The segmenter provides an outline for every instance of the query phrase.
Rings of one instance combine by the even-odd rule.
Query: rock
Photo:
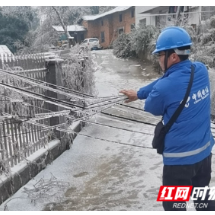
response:
[[[142,71],[141,66],[142,65],[130,65],[129,68],[131,74],[135,76],[136,75],[142,74],[141,73],[141,69]]]

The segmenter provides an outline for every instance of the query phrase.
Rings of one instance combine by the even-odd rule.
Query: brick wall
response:
[[[135,17],[131,17],[131,10],[134,8],[131,8],[125,11],[121,12],[120,12],[113,14],[113,30],[114,34],[113,36],[115,40],[117,38],[119,34],[118,33],[119,28],[124,28],[124,33],[130,33],[131,31],[131,25],[134,24],[135,24]],[[122,20],[120,23],[119,18],[120,14],[122,14]]]
[[[102,17],[100,20],[100,39],[101,43],[100,41],[101,46],[104,46],[102,47],[107,48],[109,46],[110,42],[110,33],[109,35],[110,30],[112,27],[110,23],[110,22],[112,19],[112,17],[110,16],[105,16],[107,17]],[[104,32],[104,39],[105,39],[103,43],[101,40],[101,32]],[[101,24],[102,20],[103,22],[103,27]]]
[[[131,30],[131,25],[136,23],[135,22],[135,11],[134,13],[134,17],[131,17],[131,11],[134,10],[134,7],[125,11],[119,12],[112,14],[106,16],[92,21],[83,21],[82,24],[86,29],[87,27],[87,32],[85,32],[85,38],[90,38],[95,37],[99,39],[100,43],[103,48],[107,48],[118,36],[118,29],[120,28],[124,28],[124,33],[129,33]],[[105,40],[104,42],[101,42],[101,32],[104,32]],[[122,22],[119,21],[119,15],[122,14]],[[103,24],[102,26],[102,22],[103,20]]]

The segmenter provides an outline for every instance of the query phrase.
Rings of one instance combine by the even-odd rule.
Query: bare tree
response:
[[[49,29],[52,28],[53,25],[61,25],[66,36],[68,40],[68,42],[69,48],[72,43],[73,42],[71,36],[67,30],[67,27],[68,25],[77,24],[77,22],[83,15],[87,15],[91,14],[91,10],[89,6],[62,6],[60,7],[53,6],[49,7],[40,7],[42,15],[43,13],[45,17],[46,15],[46,23],[48,23]]]
[[[52,6],[52,8],[56,13],[58,17],[60,23],[64,30],[64,31],[68,38],[70,37],[70,35],[67,29],[67,26],[65,25],[63,20],[59,12],[56,8],[57,7]]]
[[[115,6],[99,6],[99,14],[101,14],[111,10],[117,7]]]

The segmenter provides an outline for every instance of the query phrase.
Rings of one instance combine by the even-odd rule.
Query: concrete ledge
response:
[[[40,149],[34,153],[30,156],[26,158],[28,161],[25,160],[21,162],[12,168],[11,167],[11,172],[10,177],[8,177],[4,175],[0,175],[0,200],[1,204],[10,197],[24,185],[30,180],[34,177],[49,164],[58,157],[66,150],[70,148],[69,147],[70,143],[63,141],[58,140],[60,139],[55,139],[48,143],[46,147]],[[82,127],[80,122],[71,126],[70,128],[76,132],[80,132],[81,128]],[[74,133],[74,137],[73,140],[78,135]]]

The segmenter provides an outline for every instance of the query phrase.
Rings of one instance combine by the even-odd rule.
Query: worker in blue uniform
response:
[[[158,55],[160,66],[164,72],[163,76],[145,87],[140,88],[137,92],[133,90],[125,90],[119,91],[128,97],[127,102],[131,102],[140,99],[145,99],[145,103],[144,110],[156,116],[163,116],[164,126],[168,122],[182,101],[188,87],[191,71],[191,63],[194,67],[194,77],[192,87],[186,103],[181,113],[176,120],[165,137],[165,142],[163,154],[163,185],[191,185],[195,187],[202,187],[209,186],[211,178],[211,168],[212,148],[214,144],[214,140],[211,132],[210,123],[210,85],[208,72],[206,66],[200,62],[191,62],[189,59],[190,50],[192,43],[190,35],[183,28],[172,26],[164,29],[160,34],[157,40],[155,49],[152,54]],[[197,206],[196,210],[215,210],[215,201],[208,200],[209,192],[204,203],[208,203],[207,208],[200,208]],[[163,203],[164,210],[186,210],[186,208],[173,208],[174,202],[164,202]],[[195,203],[203,203],[199,198]]]

